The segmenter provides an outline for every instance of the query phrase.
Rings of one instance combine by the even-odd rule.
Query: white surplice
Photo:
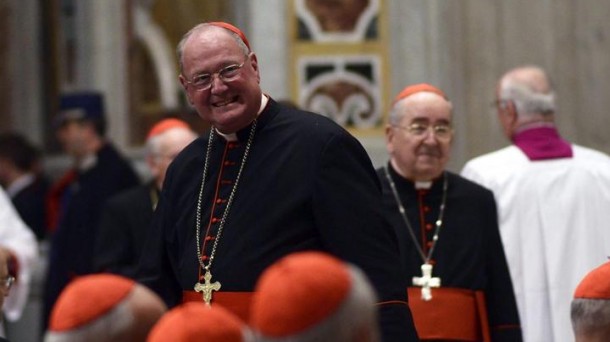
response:
[[[574,289],[587,272],[608,260],[610,253],[610,158],[603,153],[572,144],[574,157],[531,162],[517,146],[510,146],[495,152],[475,158],[467,163],[462,171],[462,175],[492,190],[498,205],[500,230],[516,296],[524,339],[528,342],[574,341],[570,318],[570,306]]]
[[[18,214],[4,190],[0,187],[0,246],[10,249],[17,259],[19,266],[18,280],[13,285],[9,293],[4,302],[3,310],[7,319],[13,321],[19,318],[26,303],[28,298],[32,267],[33,263],[38,255],[38,249],[36,240],[32,231],[27,227]]]

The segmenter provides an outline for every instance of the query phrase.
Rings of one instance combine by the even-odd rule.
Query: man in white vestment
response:
[[[554,93],[546,73],[540,67],[524,66],[509,71],[500,80],[497,91],[498,116],[505,134],[511,140],[512,145],[469,161],[462,170],[462,175],[487,187],[493,191],[498,205],[500,230],[516,296],[524,341],[573,341],[570,319],[570,305],[575,288],[586,273],[606,259],[610,252],[610,158],[601,152],[573,144],[561,138],[554,123],[555,103]]]
[[[2,188],[0,188],[0,253],[4,253],[8,262],[8,266],[9,275],[15,278],[12,284],[10,291],[4,301],[3,310],[5,316],[8,320],[14,321],[20,318],[24,307],[28,298],[31,273],[31,267],[37,255],[37,243],[34,235],[31,231],[24,223],[13,206],[10,200]],[[4,336],[2,325],[0,325],[0,336]]]

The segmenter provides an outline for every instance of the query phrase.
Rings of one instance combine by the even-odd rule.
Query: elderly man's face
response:
[[[441,97],[432,93],[422,92],[410,96],[397,103],[404,114],[398,125],[390,126],[386,129],[387,141],[387,148],[391,158],[391,162],[396,171],[404,177],[413,181],[428,181],[440,176],[445,168],[450,156],[450,150],[453,137],[453,131],[451,127],[451,104]]]
[[[233,133],[247,126],[256,117],[261,101],[260,77],[256,57],[252,52],[247,56],[227,30],[213,26],[204,28],[194,33],[185,44],[182,58],[183,68],[180,80],[186,91],[189,101],[195,108],[202,119],[211,124],[222,133]],[[205,74],[211,74],[212,82],[210,89],[197,89],[191,82],[198,77]],[[222,80],[219,76],[218,72],[231,65],[241,66],[233,76],[229,79]]]
[[[158,188],[161,189],[168,167],[176,156],[189,144],[196,138],[195,133],[187,129],[177,128],[165,132],[159,136],[155,137],[158,150],[146,160],[155,179]]]

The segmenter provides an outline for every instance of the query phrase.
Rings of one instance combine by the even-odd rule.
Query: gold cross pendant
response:
[[[213,283],[211,281],[212,276],[210,271],[206,268],[204,276],[204,283],[197,282],[194,287],[195,292],[201,292],[203,296],[203,300],[207,306],[211,306],[212,296],[212,291],[218,291],[221,287],[221,283],[217,281]]]

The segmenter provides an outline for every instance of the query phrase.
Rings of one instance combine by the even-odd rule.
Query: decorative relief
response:
[[[379,61],[378,56],[360,56],[339,55],[335,56],[308,56],[300,58],[299,62],[300,94],[299,103],[307,109],[327,116],[333,119],[344,127],[353,126],[359,128],[374,128],[381,120],[381,107],[379,99],[381,98],[379,82],[380,78]]]
[[[344,127],[365,130],[380,128],[383,121],[384,101],[389,80],[384,77],[387,57],[386,47],[387,35],[383,27],[383,0],[292,0],[290,25],[291,29],[291,65],[295,71],[293,81],[293,99],[303,108],[329,117]]]

